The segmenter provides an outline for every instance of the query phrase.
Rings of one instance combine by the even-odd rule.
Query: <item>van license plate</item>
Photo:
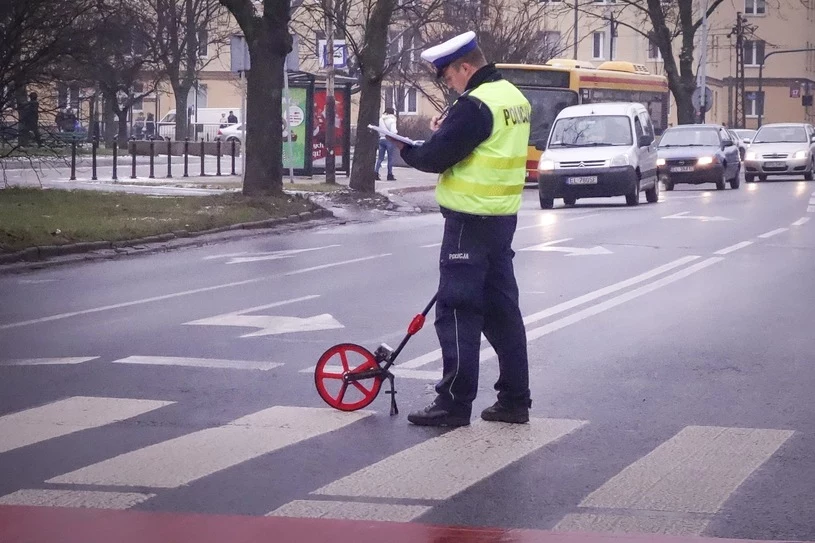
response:
[[[670,168],[670,172],[693,172],[695,167],[691,166],[675,166],[677,167],[672,167]]]
[[[769,161],[764,163],[764,167],[767,168],[786,168],[786,165],[787,166],[785,162],[779,162]]]
[[[598,176],[583,176],[581,177],[567,177],[567,184],[572,185],[589,185],[598,183]]]

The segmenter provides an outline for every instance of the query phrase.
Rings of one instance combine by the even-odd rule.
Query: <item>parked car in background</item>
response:
[[[752,129],[732,129],[732,132],[734,132],[744,144],[749,146],[757,131]]]
[[[739,188],[740,182],[739,174],[741,166],[739,151],[728,130],[719,125],[708,124],[674,126],[665,131],[658,146],[658,162],[659,173],[667,191],[673,190],[676,184],[684,183],[691,184],[715,183],[718,190],[724,190],[728,182],[733,190]]]
[[[218,128],[215,139],[227,142],[236,141],[240,144],[242,142],[243,132],[243,123],[238,123],[222,128]]]
[[[801,123],[773,123],[762,126],[757,132],[746,154],[745,161],[745,178],[747,183],[755,181],[756,176],[762,181],[766,181],[769,175],[803,175],[806,180],[811,181],[815,170],[815,130],[812,125]]]
[[[735,130],[729,129],[727,131],[738,148],[740,160],[743,161],[745,158],[747,149],[749,145],[742,140],[735,132]]]

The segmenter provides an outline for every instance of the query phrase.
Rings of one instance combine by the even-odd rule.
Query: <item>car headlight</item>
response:
[[[795,159],[804,159],[808,157],[808,151],[806,150],[802,150],[795,153],[794,156]]]
[[[661,158],[658,158],[656,163],[658,167],[659,166],[664,166],[666,163],[665,159]]]
[[[697,165],[709,165],[713,163],[714,159],[712,156],[702,156],[704,157],[700,157],[697,161]]]
[[[757,156],[758,155],[754,152],[747,152],[745,156],[745,160],[756,160]]]
[[[555,162],[553,160],[541,158],[539,162],[538,169],[540,171],[549,171],[554,170],[555,166]]]
[[[613,158],[610,162],[610,167],[614,167],[625,166],[629,165],[629,159],[627,155],[618,155]]]

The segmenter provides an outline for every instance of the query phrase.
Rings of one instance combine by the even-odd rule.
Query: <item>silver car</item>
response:
[[[755,135],[746,153],[744,162],[746,183],[754,182],[757,175],[760,181],[766,181],[769,175],[803,175],[806,180],[811,181],[815,172],[815,131],[811,125],[800,123],[775,123],[762,126]]]

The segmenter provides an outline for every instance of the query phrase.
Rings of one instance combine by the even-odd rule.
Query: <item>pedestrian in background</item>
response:
[[[232,124],[236,124],[239,122],[233,111],[230,111],[227,119],[229,124],[232,125]]]
[[[435,116],[431,122],[432,136],[420,146],[410,146],[394,140],[407,164],[423,171],[441,173],[435,194],[445,220],[440,259],[440,278],[437,296],[435,325],[442,351],[443,375],[435,387],[436,399],[427,407],[409,414],[408,419],[412,424],[432,426],[464,426],[470,423],[472,404],[477,395],[482,332],[494,349],[498,357],[497,403],[481,411],[482,420],[512,423],[528,423],[531,404],[526,337],[512,261],[514,253],[511,247],[526,174],[525,168],[530,131],[531,106],[522,93],[502,77],[493,64],[487,64],[473,32],[467,32],[423,52],[421,58],[434,64],[439,79],[460,95],[443,120]]]
[[[156,125],[153,113],[148,113],[145,124],[146,138],[150,140],[154,139],[156,135]]]
[[[376,180],[380,180],[379,171],[381,166],[386,153],[387,155],[387,180],[394,181],[393,168],[394,155],[396,151],[396,148],[393,141],[383,136],[379,136],[378,157],[376,165]],[[397,124],[397,119],[394,108],[387,107],[379,120],[379,127],[394,133],[398,133]]]

